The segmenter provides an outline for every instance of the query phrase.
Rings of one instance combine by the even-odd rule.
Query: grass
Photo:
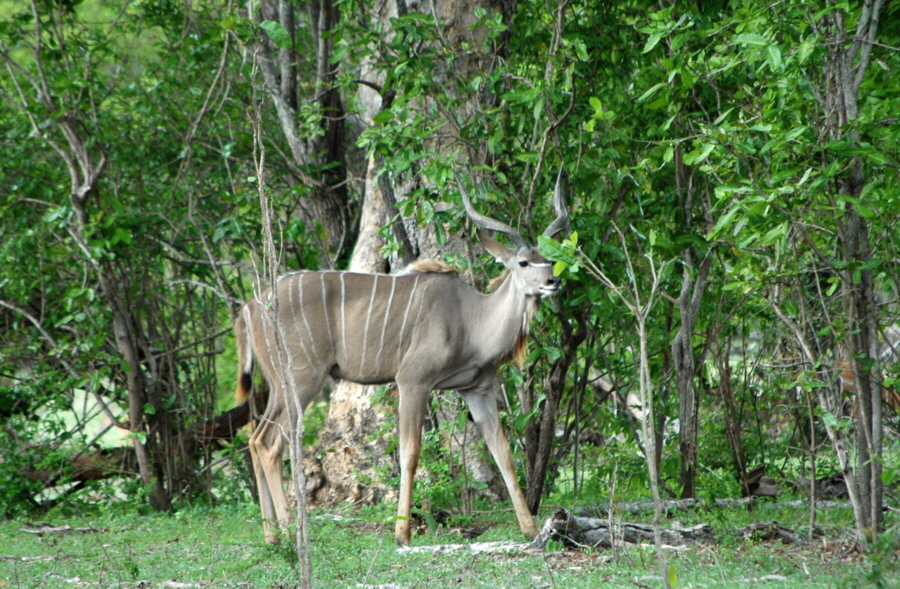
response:
[[[50,513],[39,521],[97,530],[39,536],[21,531],[29,522],[19,520],[0,521],[0,588],[96,587],[229,587],[282,589],[299,585],[291,548],[265,545],[255,505],[186,510],[170,515],[107,512],[93,515]],[[504,554],[474,554],[469,552],[398,554],[392,534],[392,504],[358,511],[311,511],[312,555],[315,587],[466,588],[549,588],[662,587],[652,546],[634,546],[619,550],[614,558],[609,550],[568,551]],[[724,532],[754,521],[773,520],[802,532],[807,513],[771,505],[760,506],[753,515],[744,510],[676,514],[685,525],[705,521],[717,532],[717,541],[667,550],[668,561],[677,576],[676,586],[723,589],[729,587],[899,587],[897,542],[888,545],[882,554],[866,558],[849,549],[849,524],[853,519],[846,509],[820,513],[819,534],[814,540],[791,546],[746,540]],[[505,510],[479,514],[469,525],[490,527],[477,541],[521,540],[513,515]],[[458,534],[439,527],[438,533],[414,537],[415,546],[468,542]]]

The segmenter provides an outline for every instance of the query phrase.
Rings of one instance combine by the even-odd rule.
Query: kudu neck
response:
[[[498,358],[507,358],[511,355],[517,355],[515,349],[523,345],[531,317],[540,302],[540,296],[527,296],[520,286],[516,285],[514,276],[508,275],[496,290],[482,299],[478,315],[482,322],[482,327],[494,355]]]

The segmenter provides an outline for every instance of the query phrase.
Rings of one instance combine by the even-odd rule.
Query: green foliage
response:
[[[4,438],[16,460],[3,460],[0,475],[18,484],[3,487],[18,498],[7,510],[26,509],[29,484],[21,475],[27,462],[24,448],[33,443],[51,454],[75,453],[93,440],[87,432],[97,415],[57,424],[57,412],[72,410],[73,400],[84,393],[106,398],[116,419],[127,422],[127,367],[118,350],[110,310],[110,295],[96,280],[99,264],[115,277],[116,294],[126,307],[150,387],[143,405],[147,428],[141,434],[151,445],[214,416],[220,407],[213,360],[221,338],[210,337],[231,321],[229,303],[246,297],[242,270],[233,264],[253,257],[261,230],[254,186],[239,180],[252,155],[250,128],[239,123],[251,88],[236,63],[219,70],[225,40],[221,8],[210,5],[186,7],[163,0],[128,7],[85,2],[68,8],[40,7],[42,53],[33,53],[37,25],[27,5],[11,5],[4,9],[0,47],[9,66],[0,77],[0,93],[7,108],[0,109],[0,130],[5,156],[0,175],[6,189],[0,196],[0,300],[0,384],[5,399],[29,401],[9,408],[45,422],[40,431],[23,421],[11,421],[8,431],[18,431],[16,440]],[[106,164],[88,203],[86,220],[78,221],[70,199],[71,177],[53,145],[68,145],[61,123],[73,119],[92,155],[105,154]],[[314,267],[319,257],[315,232],[293,219],[285,232],[297,242],[291,267]],[[166,484],[174,495],[190,500],[209,496],[179,472],[201,466],[171,455]],[[279,185],[277,206],[287,220],[297,195]],[[31,81],[42,75],[54,104],[41,98]],[[76,232],[84,239],[85,249],[77,246]]]

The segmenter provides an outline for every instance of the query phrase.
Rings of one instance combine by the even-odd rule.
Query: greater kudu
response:
[[[433,271],[433,265],[415,266],[405,275],[383,275],[333,271],[292,273],[279,279],[273,293],[279,300],[277,309],[292,358],[295,392],[303,409],[318,395],[327,376],[373,385],[396,382],[399,392],[399,428],[401,483],[395,537],[401,545],[409,544],[412,486],[420,452],[423,423],[431,390],[455,389],[463,396],[500,469],[524,534],[531,540],[538,532],[516,478],[511,451],[499,420],[496,395],[498,363],[523,350],[529,321],[543,295],[552,295],[560,287],[560,279],[553,274],[551,264],[534,249],[512,227],[476,212],[457,177],[465,207],[470,219],[480,227],[506,234],[517,245],[513,250],[482,234],[481,243],[510,273],[490,296],[480,293],[452,273]],[[290,518],[282,482],[282,456],[288,423],[279,357],[267,345],[275,340],[271,309],[272,288],[244,304],[235,322],[240,372],[237,398],[246,399],[251,385],[252,356],[256,357],[272,389],[266,410],[249,442],[258,488],[267,541],[276,542],[275,520],[285,527]],[[544,233],[552,237],[566,226],[568,218],[564,203],[561,172],[553,198],[557,217]]]

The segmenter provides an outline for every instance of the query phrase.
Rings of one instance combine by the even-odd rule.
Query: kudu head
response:
[[[551,296],[559,289],[561,281],[553,272],[553,264],[541,255],[538,250],[527,243],[517,230],[506,224],[476,212],[466,191],[464,183],[457,172],[456,178],[467,214],[472,221],[481,228],[505,234],[515,243],[516,248],[508,248],[484,233],[479,233],[479,238],[484,248],[506,267],[516,288],[527,296]],[[554,192],[554,206],[557,216],[542,234],[548,237],[553,237],[567,226],[569,217],[565,206],[566,180],[566,172],[561,167]]]

